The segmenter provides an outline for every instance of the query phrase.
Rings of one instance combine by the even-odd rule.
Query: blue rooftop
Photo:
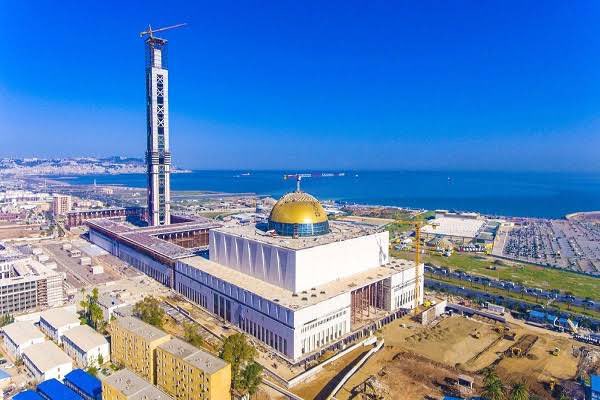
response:
[[[101,381],[97,378],[81,369],[75,369],[65,375],[64,379],[65,383],[68,383],[77,388],[83,393],[92,398],[101,398],[102,388]]]
[[[52,378],[54,379],[47,380],[39,384],[37,387],[38,392],[49,400],[83,400],[81,396],[80,396],[72,390],[67,387],[56,379]]]
[[[591,378],[591,387],[592,391],[600,392],[600,375],[591,375],[590,380]]]
[[[12,400],[44,400],[41,396],[34,391],[32,390],[28,390],[21,392],[14,396]]]
[[[10,378],[11,375],[4,370],[5,369],[0,369],[0,380],[2,380],[6,378]]]

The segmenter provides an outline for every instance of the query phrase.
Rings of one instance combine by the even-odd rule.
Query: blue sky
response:
[[[340,2],[257,1],[188,2],[179,1],[101,2],[39,1],[33,2],[0,0],[0,156],[37,156],[114,155],[143,156],[145,143],[144,52],[138,33],[149,23],[158,26],[186,21],[190,26],[164,35],[169,39],[171,144],[175,164],[192,168],[459,169],[600,171],[600,1],[536,1]]]

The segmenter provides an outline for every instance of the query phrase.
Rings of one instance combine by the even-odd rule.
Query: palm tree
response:
[[[524,383],[514,383],[512,386],[510,400],[529,400],[529,393],[527,387]]]
[[[488,370],[484,379],[484,388],[482,393],[482,397],[487,400],[503,400],[504,398],[503,386],[501,381],[493,369]]]

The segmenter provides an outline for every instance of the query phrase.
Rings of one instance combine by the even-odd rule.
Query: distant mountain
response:
[[[144,160],[139,158],[116,156],[102,158],[88,157],[54,158],[50,159],[42,158],[6,158],[0,159],[0,174],[33,175],[72,175],[105,174],[146,173],[146,166]],[[172,171],[177,173],[190,171],[172,167]]]

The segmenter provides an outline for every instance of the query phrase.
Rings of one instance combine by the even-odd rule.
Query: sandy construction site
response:
[[[483,370],[492,366],[507,386],[516,381],[525,381],[533,392],[541,398],[551,398],[549,386],[552,380],[559,384],[564,380],[573,380],[577,373],[581,344],[572,340],[566,335],[532,327],[515,321],[507,324],[508,329],[502,324],[487,320],[479,320],[458,316],[444,317],[430,326],[423,326],[406,317],[384,328],[378,335],[385,339],[385,346],[368,361],[344,386],[336,395],[337,399],[360,399],[363,392],[378,393],[384,398],[398,399],[441,398],[443,394],[453,393],[458,387],[453,383],[462,373],[474,379],[474,391],[462,388],[464,395],[479,393],[483,379]],[[293,391],[304,398],[323,398],[338,381],[344,369],[363,353],[359,349],[325,368],[315,379],[295,387]]]

